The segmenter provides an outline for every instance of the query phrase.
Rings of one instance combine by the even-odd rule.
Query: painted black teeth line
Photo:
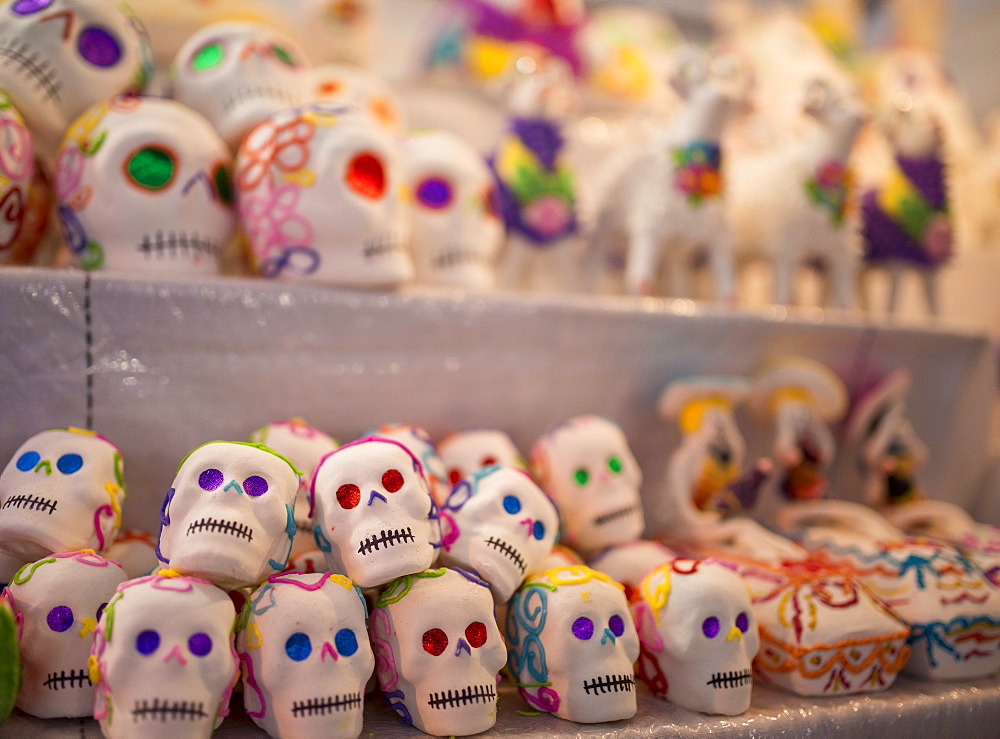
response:
[[[83,687],[92,685],[89,676],[88,671],[82,670],[71,670],[68,674],[63,670],[58,673],[50,673],[43,684],[47,688],[55,690],[59,690],[67,687],[72,688]]]
[[[303,716],[324,715],[331,712],[345,710],[353,710],[361,707],[362,701],[360,693],[354,693],[343,696],[338,696],[323,698],[313,698],[306,701],[294,702],[292,712],[293,716],[299,717]]]
[[[61,81],[54,81],[50,63],[46,58],[38,63],[38,52],[31,50],[26,42],[15,38],[12,43],[0,42],[0,56],[9,60],[32,77],[34,81],[36,89],[43,90],[46,100],[60,100]]]
[[[133,722],[137,723],[141,720],[157,720],[163,722],[173,719],[188,720],[200,720],[208,717],[203,708],[204,704],[200,702],[175,701],[171,702],[164,701],[161,703],[159,699],[154,699],[151,706],[146,700],[136,703],[132,712]]]
[[[752,672],[748,669],[739,671],[723,673],[714,673],[711,678],[706,684],[716,688],[733,688],[742,686],[752,680]]]
[[[162,257],[168,252],[172,257],[179,252],[189,255],[197,252],[211,256],[219,256],[222,248],[216,243],[202,237],[196,232],[190,234],[183,231],[178,232],[171,230],[166,232],[158,231],[152,234],[144,234],[143,238],[138,247],[139,252],[145,254],[147,258],[156,255]]]
[[[36,496],[30,495],[16,495],[9,498],[3,504],[2,509],[13,508],[26,508],[30,510],[46,510],[50,516],[55,510],[57,506],[57,501]]]
[[[526,571],[526,565],[522,555],[513,547],[507,543],[494,537],[490,537],[486,542],[487,545],[499,550],[514,562],[519,568],[523,575]]]
[[[291,92],[280,87],[266,86],[257,86],[249,88],[242,88],[227,98],[223,105],[224,112],[229,112],[235,105],[259,98],[260,99],[274,99],[291,104],[297,102],[294,96]]]
[[[367,554],[374,550],[377,552],[381,545],[387,548],[392,547],[399,543],[409,543],[415,541],[415,537],[412,533],[411,528],[407,527],[406,529],[399,529],[387,531],[383,529],[380,534],[371,536],[364,540],[360,545],[358,551],[359,554]]]
[[[588,681],[584,682],[585,693],[590,694],[592,693],[601,694],[612,692],[630,692],[634,690],[635,686],[634,676],[626,674],[608,675]]]
[[[496,700],[496,691],[493,685],[486,684],[475,686],[468,686],[459,691],[454,690],[432,693],[428,701],[428,705],[433,708],[451,708],[472,703],[489,703]]]
[[[601,515],[594,520],[595,525],[602,525],[613,521],[622,518],[629,516],[641,509],[641,505],[637,504]]]
[[[432,261],[433,265],[437,268],[445,268],[455,266],[464,263],[487,263],[488,261],[485,256],[477,252],[465,250],[456,250],[443,253],[435,257]]]
[[[236,522],[226,521],[221,519],[217,520],[211,517],[207,517],[191,523],[188,528],[187,535],[205,530],[230,534],[239,537],[244,538],[248,541],[252,541],[253,537],[252,530],[249,526]]]
[[[376,257],[396,251],[401,251],[401,244],[391,236],[383,236],[367,241],[363,249],[363,257],[367,259]]]

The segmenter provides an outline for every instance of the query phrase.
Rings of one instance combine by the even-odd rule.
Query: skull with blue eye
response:
[[[212,442],[196,449],[183,461],[162,505],[158,555],[162,562],[178,572],[203,577],[226,589],[259,584],[270,575],[285,568],[296,530],[293,508],[300,474],[288,459],[265,446],[236,442]]]
[[[245,604],[237,637],[237,647],[243,666],[244,706],[256,724],[273,736],[357,736],[362,729],[365,685],[374,670],[374,658],[366,630],[366,608],[360,592],[348,578],[327,572],[313,574],[291,573],[272,575]]]
[[[552,503],[524,471],[513,467],[491,466],[482,469],[456,485],[441,511],[443,545],[440,557],[443,564],[473,571],[489,584],[497,603],[506,602],[529,574],[539,568],[551,551],[558,528],[558,516]]]

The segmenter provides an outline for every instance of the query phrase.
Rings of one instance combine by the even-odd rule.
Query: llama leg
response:
[[[508,235],[507,242],[503,251],[497,263],[496,269],[497,283],[499,287],[507,289],[525,289],[532,248],[515,235]]]
[[[651,293],[660,262],[659,245],[653,229],[636,224],[629,229],[629,236],[625,270],[625,286],[628,293],[638,295],[647,295]]]
[[[708,256],[712,273],[714,286],[714,297],[717,302],[730,304],[735,303],[734,272],[728,234],[721,230],[708,241]]]
[[[930,315],[935,316],[939,316],[939,307],[937,285],[937,273],[934,268],[929,267],[921,269],[921,276],[923,283],[924,290],[927,309]]]
[[[794,252],[787,243],[781,242],[776,245],[773,267],[774,271],[774,303],[789,306],[792,302],[792,283],[797,260]]]
[[[886,308],[888,315],[893,315],[898,307],[899,287],[902,274],[902,266],[898,263],[894,262],[889,264],[887,270],[889,277],[889,290]]]

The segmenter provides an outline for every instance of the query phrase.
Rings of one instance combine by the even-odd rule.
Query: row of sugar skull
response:
[[[622,587],[602,573],[583,566],[570,566],[550,569],[532,576],[511,599],[506,619],[509,669],[523,697],[534,706],[568,720],[584,724],[632,718],[637,709],[633,664],[639,655],[639,641]]]
[[[228,713],[230,695],[238,676],[239,662],[234,646],[235,609],[227,594],[203,579],[183,576],[153,575],[124,582],[107,606],[95,632],[89,673],[98,690],[93,712],[105,737],[149,736],[154,737],[183,736],[207,738]]]
[[[4,215],[0,228],[0,264],[28,262],[35,249],[45,222],[43,213],[47,211],[48,192],[39,179],[39,171],[35,164],[35,148],[33,134],[25,124],[21,115],[4,92],[0,91],[0,210]]]
[[[388,585],[378,599],[370,621],[370,634],[377,661],[377,675],[382,692],[389,704],[403,719],[426,733],[438,735],[467,735],[489,730],[496,721],[498,674],[506,660],[504,644],[494,617],[493,601],[487,585],[471,574],[457,569],[440,568],[403,576]]]
[[[427,481],[430,494],[438,505],[442,504],[449,494],[450,486],[443,460],[435,443],[426,429],[418,425],[406,423],[392,423],[379,426],[376,430],[369,432],[364,436],[377,436],[398,442],[411,452],[420,462],[423,473]]]
[[[181,462],[174,480],[163,501],[157,554],[164,565],[180,573],[204,578],[221,587],[230,589],[260,584],[272,573],[285,569],[296,531],[293,507],[299,484],[299,472],[288,459],[267,447],[251,443],[216,441],[197,447]]]
[[[502,430],[494,429],[478,428],[450,433],[439,441],[437,446],[447,477],[448,483],[453,486],[463,479],[469,477],[484,467],[499,465],[526,469],[526,463],[510,436]]]
[[[357,736],[362,729],[365,686],[373,671],[375,662],[366,631],[366,605],[359,591],[347,577],[326,572],[315,574],[290,573],[273,575],[245,603],[237,636],[237,647],[243,670],[244,705],[249,716],[271,736]]]

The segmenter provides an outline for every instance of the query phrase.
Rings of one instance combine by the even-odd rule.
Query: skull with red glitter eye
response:
[[[509,436],[503,431],[491,429],[473,429],[471,430],[451,433],[438,443],[437,448],[447,473],[447,478],[451,486],[470,476],[484,467],[495,465],[500,465],[525,469],[525,463],[518,450]]]
[[[418,425],[410,424],[387,424],[381,426],[371,434],[399,442],[419,460],[431,494],[437,504],[441,505],[448,495],[450,488],[444,464],[436,446],[426,429]]]
[[[487,730],[495,724],[498,673],[506,661],[506,650],[493,614],[493,601],[486,583],[461,570],[442,568],[405,576],[392,582],[383,590],[372,613],[369,629],[377,659],[379,684],[389,704],[406,721],[429,735],[467,735]]]
[[[367,437],[343,446],[324,457],[316,469],[311,486],[316,542],[325,555],[329,571],[346,575],[362,588],[376,587],[401,576],[426,569],[435,562],[441,542],[438,509],[429,493],[420,463],[409,449],[394,440],[378,437]]]
[[[258,584],[287,564],[296,530],[293,507],[298,488],[299,472],[288,459],[265,446],[246,443],[216,441],[193,450],[181,464],[161,507],[161,526],[157,553],[164,565],[183,574],[202,577],[223,588],[232,589]]]
[[[492,175],[484,159],[468,142],[445,130],[412,133],[404,143],[405,176],[411,195],[411,244],[418,283],[481,289],[492,288],[495,283],[494,267],[503,237],[503,227],[489,195],[495,188]]]

